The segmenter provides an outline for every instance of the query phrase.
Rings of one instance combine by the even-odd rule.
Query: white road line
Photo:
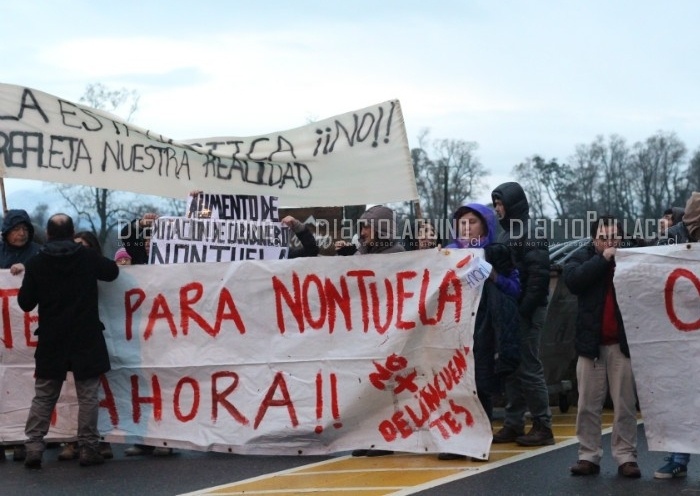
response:
[[[386,496],[407,496],[468,477],[514,463],[578,443],[577,437],[556,436],[565,439],[554,445],[542,447],[538,449],[525,451],[518,455],[494,462],[483,462],[475,466],[462,467],[454,466],[447,466],[443,470],[451,470],[460,469],[458,473],[431,481],[423,484],[407,487],[386,487],[370,488],[366,487],[330,488],[323,488],[295,489],[296,493],[321,493],[325,491],[346,491],[360,495],[362,491],[391,490],[398,490]],[[178,496],[199,496],[209,494],[213,491],[281,476],[328,475],[358,472],[382,472],[399,470],[404,471],[410,470],[417,471],[441,471],[443,467],[407,468],[390,468],[326,471],[319,472],[313,471],[308,473],[309,468],[320,467],[352,457],[348,456],[330,458],[330,459],[277,472],[266,474],[243,480],[224,484],[188,493],[184,493]],[[288,493],[289,489],[235,491],[233,487],[231,492],[217,493],[223,496],[244,495],[258,495]],[[490,451],[496,453],[507,453],[520,450],[499,449]],[[612,431],[612,426],[601,431],[604,436]],[[303,469],[304,473],[295,473]],[[638,420],[638,425],[644,422]]]

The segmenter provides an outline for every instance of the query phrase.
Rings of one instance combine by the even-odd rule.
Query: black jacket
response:
[[[602,255],[597,253],[591,241],[574,252],[565,265],[563,271],[565,283],[570,292],[578,297],[578,312],[576,326],[575,348],[578,355],[595,359],[599,357],[599,349],[602,339],[602,323],[607,282],[608,271],[615,266],[614,260],[608,262]],[[629,349],[622,319],[616,299],[614,300],[619,332],[618,336],[621,352],[629,358]]]
[[[148,264],[148,252],[146,248],[146,238],[150,238],[151,234],[151,228],[144,228],[140,227],[140,219],[136,219],[123,227],[119,236],[119,245],[125,248],[132,260],[132,265]]]
[[[72,370],[76,380],[83,380],[97,376],[111,369],[103,332],[104,328],[98,313],[98,280],[111,281],[117,278],[119,270],[115,262],[75,242],[71,239],[48,242],[37,255],[26,263],[24,277],[18,295],[18,304],[27,313],[38,305],[39,323],[37,331],[38,345],[35,353],[36,367],[36,376],[43,379],[65,380],[67,370]]]
[[[521,287],[521,295],[519,301],[519,312],[528,319],[538,307],[547,305],[549,288],[550,272],[549,243],[547,237],[534,236],[533,227],[529,219],[529,205],[525,194],[521,186],[515,182],[507,182],[494,189],[492,193],[493,200],[501,200],[505,208],[506,216],[499,221],[504,231],[500,235],[498,241],[507,245],[511,248],[520,277]]]

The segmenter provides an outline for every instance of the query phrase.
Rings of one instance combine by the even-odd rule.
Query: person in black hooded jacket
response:
[[[5,213],[1,229],[3,238],[0,242],[0,269],[10,269],[11,275],[20,275],[24,270],[25,264],[28,260],[39,252],[40,245],[34,242],[35,231],[29,216],[25,210],[19,209],[11,209]],[[13,461],[24,461],[26,455],[24,445],[14,445],[13,450]],[[0,460],[4,460],[5,452],[5,447],[0,444]]]
[[[40,246],[34,242],[35,231],[28,214],[25,210],[19,209],[13,209],[7,211],[3,219],[2,228],[2,241],[0,244],[0,268],[5,269],[10,269],[13,275],[20,274],[24,269],[24,265],[28,260],[39,252]]]
[[[80,445],[80,465],[94,465],[104,461],[98,451],[99,433],[97,429],[99,376],[110,370],[110,362],[103,332],[105,328],[99,318],[97,280],[112,281],[118,277],[119,270],[115,262],[73,241],[74,230],[72,219],[66,214],[56,214],[49,219],[47,226],[48,241],[38,254],[27,262],[23,281],[17,296],[17,303],[26,313],[38,306],[39,323],[36,332],[38,343],[35,355],[35,394],[28,416],[25,432],[27,436],[25,467],[30,468],[41,468],[42,457],[45,446],[44,437],[48,431],[52,414],[68,370],[73,372],[79,406],[78,425],[78,438]]]
[[[549,404],[549,396],[542,363],[539,357],[540,339],[546,317],[550,271],[548,239],[535,236],[529,217],[529,205],[525,193],[520,184],[508,181],[492,191],[492,199],[501,226],[504,230],[498,240],[511,248],[520,277],[521,291],[518,306],[520,321],[520,364],[516,372],[505,378],[506,412],[503,428],[493,436],[493,443],[515,442],[525,446],[551,445],[555,442],[551,428],[552,416]],[[530,411],[534,424],[528,434],[524,433],[526,409]]]

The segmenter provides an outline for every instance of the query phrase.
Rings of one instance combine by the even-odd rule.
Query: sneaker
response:
[[[25,461],[26,456],[27,452],[25,446],[23,445],[15,445],[13,451],[13,461]]]
[[[529,432],[525,435],[517,437],[515,441],[518,445],[525,446],[538,446],[555,445],[555,440],[551,428],[546,427],[536,421]]]
[[[437,457],[439,461],[440,460],[465,460],[468,458],[464,455],[463,455],[452,453],[439,453]]]
[[[687,476],[687,466],[673,461],[672,457],[667,457],[663,459],[668,462],[654,473],[654,478],[659,479],[667,479],[679,477],[683,477]]]
[[[113,452],[111,446],[111,444],[107,442],[100,442],[99,445],[99,452],[105,460],[108,459],[112,459],[113,457]]]
[[[352,451],[351,456],[356,457],[363,457],[368,455],[366,454],[370,451],[367,449],[357,449]]]
[[[641,478],[641,472],[636,462],[626,462],[618,467],[618,474],[624,477],[631,478]]]
[[[161,457],[170,456],[174,453],[172,448],[161,447],[157,447],[153,450],[152,455],[154,456]]]
[[[104,458],[100,454],[97,449],[88,446],[84,446],[80,448],[79,461],[80,466],[88,466],[99,465],[104,463]]]
[[[524,434],[524,430],[519,430],[512,427],[506,425],[493,435],[493,443],[498,444],[515,442],[516,439]]]
[[[63,461],[73,460],[79,458],[79,452],[78,448],[77,443],[73,442],[69,442],[64,444],[62,451],[58,454],[58,460]]]
[[[43,453],[40,451],[32,451],[26,452],[25,450],[24,467],[30,469],[41,469],[42,463],[42,457]]]
[[[600,466],[594,463],[587,460],[578,460],[576,464],[570,467],[571,475],[579,476],[583,476],[599,474],[600,470]]]

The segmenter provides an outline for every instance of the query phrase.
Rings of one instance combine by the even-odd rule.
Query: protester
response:
[[[73,239],[76,243],[80,243],[85,247],[94,250],[99,254],[102,255],[102,249],[98,239],[92,231],[81,231],[74,234]],[[58,456],[58,460],[65,461],[76,459],[79,457],[79,447],[77,441],[70,441],[63,444],[62,450]],[[101,442],[99,447],[100,453],[106,459],[113,458],[113,455],[110,444]]]
[[[40,246],[34,242],[35,231],[28,214],[25,210],[17,209],[15,210],[8,210],[4,217],[2,227],[2,241],[0,244],[0,268],[9,269],[12,275],[21,274],[24,269],[24,264],[33,256],[39,252]]]
[[[102,255],[102,248],[100,242],[92,231],[81,231],[74,234],[74,241],[80,243],[87,248],[95,250],[98,254]]]
[[[420,250],[431,249],[437,247],[439,243],[439,239],[434,226],[429,220],[421,219],[418,222],[418,230],[416,240],[417,249]]]
[[[146,213],[140,218],[134,220],[122,228],[119,237],[120,246],[124,247],[131,258],[133,265],[148,264],[148,259],[150,247],[150,240],[153,224],[158,216],[156,213]]]
[[[678,224],[682,221],[685,211],[682,207],[673,207],[664,211],[664,213],[659,223],[659,237],[666,237],[668,229]]]
[[[396,228],[397,224],[395,212],[390,208],[380,205],[375,205],[364,212],[359,220],[359,239],[360,245],[355,255],[405,252],[403,246],[397,242]]]
[[[2,240],[0,244],[0,269],[10,269],[11,275],[20,275],[24,270],[24,265],[28,260],[39,252],[40,246],[34,242],[35,232],[29,216],[25,210],[17,209],[7,210],[3,218],[2,229]],[[24,461],[26,453],[23,445],[14,445],[13,450],[13,461]],[[5,451],[1,448],[0,460],[4,459]]]
[[[115,262],[119,265],[132,265],[132,258],[128,253],[125,248],[122,247],[117,250],[114,257]]]
[[[445,247],[454,249],[467,248],[481,248],[485,250],[485,259],[493,266],[488,279],[484,284],[475,322],[473,347],[475,379],[478,398],[490,421],[494,420],[492,398],[497,382],[497,375],[506,376],[513,373],[517,370],[519,359],[519,346],[518,333],[519,321],[517,299],[520,293],[520,285],[519,276],[510,249],[504,244],[495,243],[497,232],[497,222],[495,213],[489,207],[476,203],[470,203],[457,209],[452,218],[457,224],[457,238]],[[465,456],[452,453],[440,453],[437,459],[444,460],[465,459]]]
[[[665,236],[660,238],[658,244],[661,245],[696,242],[700,241],[700,192],[693,192],[687,202],[684,210],[674,207],[673,212],[672,226],[670,226]],[[654,478],[661,479],[669,479],[687,476],[687,466],[690,460],[690,454],[673,452],[668,457],[664,458],[665,464],[654,473]],[[676,220],[677,214],[682,212],[681,219]]]
[[[281,223],[291,229],[295,234],[301,245],[300,247],[289,248],[288,258],[313,257],[318,256],[319,252],[319,248],[314,236],[305,224],[301,222],[292,216],[286,216],[281,221]]]
[[[565,283],[570,292],[578,297],[578,308],[575,346],[578,357],[576,370],[579,396],[576,424],[576,433],[580,444],[577,463],[570,468],[572,474],[581,476],[599,474],[603,451],[602,444],[602,412],[608,390],[613,403],[614,415],[611,442],[612,454],[618,465],[618,475],[631,478],[639,478],[641,473],[637,463],[637,430],[635,385],[624,326],[616,297],[613,279],[615,268],[615,254],[622,241],[621,226],[614,217],[603,216],[591,224],[590,229],[593,239],[575,252],[565,265],[563,272]]]
[[[653,237],[642,240],[644,242],[638,243],[642,246],[653,246],[659,244],[661,241],[666,239],[668,230],[672,227],[679,224],[682,220],[684,213],[683,207],[672,207],[665,210],[662,216],[658,221],[658,231]]]
[[[515,182],[508,182],[500,185],[492,191],[492,200],[501,225],[505,231],[498,240],[510,247],[514,255],[521,282],[521,294],[519,300],[520,340],[520,362],[517,372],[505,377],[505,391],[506,401],[504,425],[493,437],[493,443],[515,442],[524,446],[534,446],[551,445],[555,443],[552,431],[552,416],[549,404],[549,396],[544,376],[544,370],[539,355],[541,335],[546,318],[549,280],[550,276],[548,242],[546,237],[535,236],[529,218],[529,204],[521,185]],[[524,434],[526,409],[530,412],[533,422],[531,430]]]
[[[360,246],[354,255],[379,254],[386,254],[404,252],[404,247],[397,243],[396,228],[396,216],[394,211],[387,207],[380,205],[376,205],[364,211],[359,220],[359,236]],[[351,452],[353,457],[366,456],[373,457],[393,454],[392,450],[366,449],[358,449]]]
[[[55,214],[49,220],[47,226],[47,243],[36,256],[27,261],[25,274],[17,298],[20,307],[27,313],[38,306],[39,325],[37,330],[38,342],[36,353],[35,394],[29,413],[25,430],[27,437],[25,467],[30,468],[41,468],[43,453],[45,448],[44,437],[48,431],[52,414],[68,370],[73,373],[79,406],[78,427],[78,439],[80,446],[80,465],[86,466],[104,463],[104,459],[99,452],[99,433],[97,429],[99,376],[110,369],[109,358],[103,332],[104,326],[99,319],[98,309],[97,280],[112,281],[117,278],[119,270],[114,262],[73,241],[74,229],[71,217],[64,214]]]
[[[666,239],[660,239],[658,244],[672,244],[692,242],[696,242],[700,240],[700,192],[693,192],[687,202],[681,221],[671,227],[667,232]]]

